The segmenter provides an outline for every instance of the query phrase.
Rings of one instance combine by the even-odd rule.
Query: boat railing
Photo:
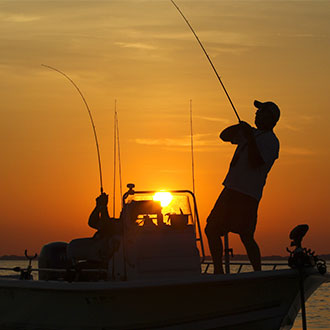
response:
[[[85,269],[75,270],[74,268],[70,269],[51,268],[32,268],[31,270],[32,272],[36,271],[53,272],[63,272],[74,271],[93,272],[106,272],[109,270],[100,268],[90,269]],[[13,271],[17,271],[12,268],[0,268],[0,270]]]
[[[231,273],[236,273],[236,274],[240,273],[244,271],[247,272],[252,271],[252,267],[250,263],[246,261],[239,261],[237,262],[230,262],[230,267]],[[288,263],[283,261],[284,262],[262,262],[262,270],[273,270],[280,269],[289,268]],[[54,272],[66,274],[67,272],[74,271],[74,269],[45,268],[31,268],[30,272],[40,272],[38,271],[46,272]],[[201,265],[201,270],[202,274],[210,274],[212,270],[213,266],[212,260],[202,260]],[[0,271],[13,272],[20,272],[25,269],[18,267],[13,267],[15,268],[7,267],[0,267]],[[105,273],[109,270],[99,268],[101,269],[84,269],[78,270],[82,272],[97,273]],[[15,278],[20,276],[18,275],[11,275],[0,275],[0,278]]]
[[[250,263],[246,261],[241,261],[233,262],[231,261],[229,265],[230,265],[230,274],[232,269],[234,273],[240,273],[244,270],[248,271],[252,271],[252,267]],[[288,268],[289,268],[288,263],[285,261],[281,262],[262,262],[261,267],[262,265],[262,270],[275,270],[281,268],[281,269]],[[213,264],[212,260],[202,260],[201,265],[203,275],[204,274],[206,274],[210,272],[210,268],[213,268]]]
[[[41,272],[57,273],[62,273],[63,275],[62,281],[68,274],[85,273],[96,273],[98,274],[103,273],[107,273],[108,271],[109,270],[103,268],[85,269],[76,269],[72,268],[68,269],[60,268],[31,268],[28,270],[29,272],[27,277],[26,275],[27,273],[27,268],[21,267],[0,267],[0,271],[8,272],[15,272],[19,274],[0,274],[0,278],[7,279],[33,280],[34,278],[33,272],[35,274]]]

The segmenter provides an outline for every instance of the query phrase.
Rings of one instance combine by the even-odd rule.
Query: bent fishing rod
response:
[[[91,123],[93,130],[96,145],[98,160],[99,171],[100,183],[100,187],[101,195],[103,192],[103,183],[102,176],[101,161],[99,147],[96,131],[96,130],[91,112],[86,100],[82,93],[78,87],[72,79],[67,75],[61,71],[53,67],[47,65],[41,64],[43,66],[47,68],[55,71],[59,73],[69,80],[76,89],[80,95],[85,105],[88,112]]]
[[[222,87],[230,103],[239,122],[241,122],[240,118],[230,97],[218,73],[209,56],[201,42],[191,25],[180,9],[173,0],[171,0],[172,3],[181,15],[187,24],[194,35],[199,44],[208,60]]]

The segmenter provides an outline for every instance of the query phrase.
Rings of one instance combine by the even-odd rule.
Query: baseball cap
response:
[[[280,116],[280,110],[278,106],[274,103],[270,101],[265,102],[261,102],[256,100],[254,102],[254,106],[258,109],[264,109],[269,111],[272,113],[275,123],[279,120]]]

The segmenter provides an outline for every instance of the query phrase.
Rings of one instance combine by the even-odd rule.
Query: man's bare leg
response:
[[[206,229],[206,233],[208,240],[210,250],[213,261],[214,267],[214,274],[224,274],[222,263],[223,250],[223,246],[221,237],[219,236],[214,235],[214,233],[209,233]]]
[[[250,261],[253,267],[254,271],[261,271],[261,259],[260,250],[258,246],[258,245],[254,239],[253,234],[251,235],[240,235],[241,240],[243,244],[244,245]]]

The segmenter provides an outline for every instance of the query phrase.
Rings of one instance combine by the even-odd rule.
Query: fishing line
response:
[[[184,15],[180,9],[173,0],[171,0],[172,3],[181,15],[187,24],[194,35],[199,44],[208,60],[221,85],[230,103],[239,122],[241,121],[237,111],[236,110],[234,105],[224,85],[219,75],[216,70],[216,69],[211,60],[209,56],[201,42],[194,30],[187,19]]]
[[[100,190],[102,194],[103,192],[103,183],[102,176],[101,161],[99,147],[96,131],[96,130],[91,112],[86,100],[82,93],[78,87],[72,79],[67,75],[61,71],[53,67],[47,65],[41,64],[43,66],[47,68],[55,71],[59,73],[69,80],[73,85],[76,89],[80,95],[87,109],[91,123],[93,129],[96,146],[98,159],[99,172],[100,180]]]

